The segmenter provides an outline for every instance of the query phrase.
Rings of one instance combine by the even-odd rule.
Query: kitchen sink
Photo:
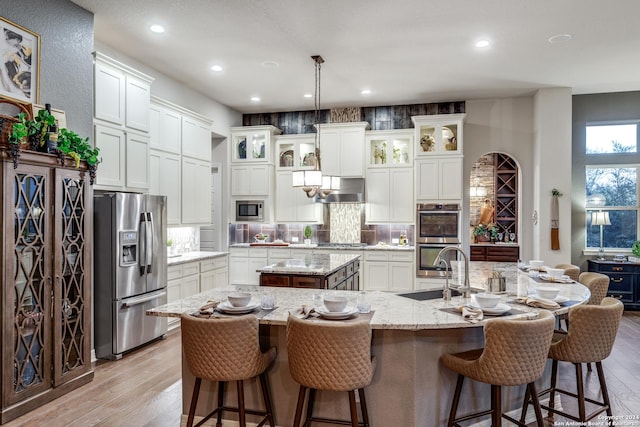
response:
[[[443,299],[443,289],[436,289],[432,290],[413,292],[401,294],[396,295],[409,298],[420,301],[430,300],[437,299]],[[451,292],[451,296],[458,296],[462,293],[455,289],[450,289]]]

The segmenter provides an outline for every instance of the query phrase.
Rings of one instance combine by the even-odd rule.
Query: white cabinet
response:
[[[231,196],[267,196],[271,194],[273,166],[268,164],[257,164],[253,165],[231,165]]]
[[[147,192],[149,188],[149,139],[148,135],[144,135],[133,133],[128,133],[126,137],[125,162],[126,187],[130,190],[135,189],[139,189]]]
[[[181,210],[181,219],[182,224],[203,224],[207,225],[211,223],[211,162],[182,156],[182,170],[181,195],[182,199]]]
[[[364,275],[367,279],[362,282],[364,290],[393,291],[391,292],[408,291],[413,290],[413,282],[415,274],[414,265],[414,253],[409,251],[375,251],[364,251]]]
[[[358,122],[354,123],[323,124],[319,125],[320,133],[320,151],[322,170],[323,174],[330,175],[334,175],[347,178],[352,177],[363,178],[365,175],[365,163],[364,159],[365,153],[365,130],[369,128],[369,124],[365,122]]]
[[[463,191],[462,176],[463,158],[460,156],[454,156],[450,157],[442,156],[425,159],[416,159],[415,165],[416,201],[423,201],[452,200],[461,200]]]
[[[123,124],[125,119],[125,76],[124,72],[105,63],[96,61],[94,69],[94,118],[117,124]]]
[[[315,134],[303,134],[301,135],[281,135],[276,137],[276,155],[275,162],[277,170],[290,169],[290,170],[307,169],[313,169],[316,163],[315,152]]]
[[[182,130],[181,134],[182,138],[182,155],[207,161],[211,161],[211,137],[210,124],[197,119],[193,117],[183,115],[182,120]]]
[[[126,76],[125,87],[125,97],[126,101],[125,114],[125,125],[127,128],[134,129],[145,132],[149,132],[150,122],[150,81],[145,78],[140,78],[130,74]]]
[[[368,168],[389,167],[411,167],[413,162],[414,130],[410,129],[404,130],[369,131],[365,133],[366,160]]]
[[[273,126],[248,126],[244,127],[231,127],[231,138],[230,161],[233,163],[245,163],[250,162],[273,163],[272,155],[272,151],[275,135],[278,135],[282,132],[277,128]]]
[[[292,186],[292,171],[284,171],[276,172],[275,196],[275,223],[294,223],[298,222],[311,223],[322,223],[322,204],[316,203],[313,198],[308,198],[302,189]]]
[[[369,168],[367,171],[367,223],[412,223],[415,219],[415,211],[413,189],[413,170],[410,168],[400,168],[396,169],[390,168]]]
[[[220,257],[212,258],[200,261],[200,292],[207,290],[226,287],[228,284],[228,256],[225,255]]]
[[[463,124],[466,114],[462,113],[458,114],[426,115],[412,117],[415,131],[415,148],[416,157],[422,156],[439,155],[448,155],[463,154]]]
[[[167,303],[172,303],[200,292],[200,270],[198,261],[191,262],[167,266]],[[169,324],[175,323],[178,319],[169,319]]]
[[[150,107],[150,126],[151,148],[177,154],[181,154],[182,128],[182,117],[180,113],[153,102]]]
[[[167,197],[167,225],[181,225],[181,155],[169,153],[160,150],[150,149],[150,194],[159,195],[163,195]]]
[[[268,252],[267,248],[229,248],[230,255],[229,262],[229,282],[233,285],[259,285],[259,280],[260,274],[256,272],[257,269],[268,265]]]

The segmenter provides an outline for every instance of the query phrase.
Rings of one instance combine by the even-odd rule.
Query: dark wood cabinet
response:
[[[298,288],[309,288],[333,290],[359,290],[359,260],[352,261],[329,274],[298,274],[268,273],[262,272],[260,275],[260,286],[266,286],[291,287]]]
[[[610,280],[609,287],[607,295],[621,300],[624,304],[626,309],[640,309],[640,264],[625,262],[620,262],[605,260],[588,260],[588,271],[598,272],[609,276]]]
[[[470,261],[482,261],[505,262],[517,262],[519,255],[519,246],[511,245],[500,245],[488,244],[484,245],[470,245]]]
[[[1,422],[7,422],[65,393],[90,381],[93,377],[91,366],[91,309],[90,286],[91,275],[92,193],[86,163],[76,170],[72,161],[61,168],[57,156],[32,152],[22,152],[16,169],[6,151],[0,150],[1,184],[3,193],[2,236],[2,262],[0,268],[2,279],[2,377]]]

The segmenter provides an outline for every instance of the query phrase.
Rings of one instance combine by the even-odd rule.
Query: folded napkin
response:
[[[517,303],[525,304],[532,307],[548,309],[553,309],[560,308],[560,305],[554,301],[536,296],[530,296],[526,297],[522,297],[516,298]]]
[[[290,314],[301,319],[305,319],[311,316],[315,311],[315,309],[303,303],[302,308],[294,310],[293,312],[289,312]]]
[[[476,323],[483,319],[483,314],[482,309],[468,306],[464,305],[459,307],[459,310],[462,314],[463,319],[471,323]]]
[[[212,300],[208,300],[207,303],[200,307],[200,309],[199,309],[201,313],[209,313],[218,306],[219,302],[220,301]]]

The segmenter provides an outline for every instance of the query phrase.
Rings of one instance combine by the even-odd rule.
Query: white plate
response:
[[[346,319],[358,313],[358,310],[355,308],[347,309],[341,312],[331,312],[327,311],[325,307],[320,307],[315,310],[320,316],[327,319],[338,320]]]
[[[225,301],[218,305],[217,309],[223,313],[238,314],[248,313],[259,307],[259,304],[250,304],[246,306],[242,307],[233,307],[230,303]]]
[[[558,295],[557,297],[552,300],[548,299],[546,299],[537,294],[534,294],[533,297],[540,299],[549,301],[553,301],[559,304],[561,304],[569,301],[570,299],[566,297]]]
[[[475,301],[471,301],[467,306],[474,308],[480,308],[483,312],[484,314],[491,315],[501,315],[509,311],[511,308],[510,306],[504,303],[498,303],[495,307],[491,308],[481,308]]]

